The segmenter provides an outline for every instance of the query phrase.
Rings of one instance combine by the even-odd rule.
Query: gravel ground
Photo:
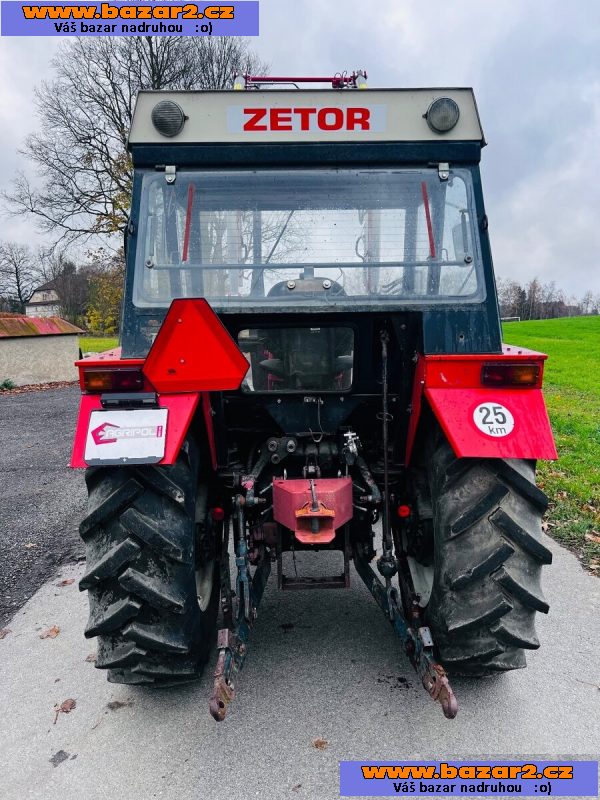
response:
[[[2,555],[0,574],[0,626],[6,622],[57,569],[60,564],[80,558],[83,552],[78,533],[78,525],[85,508],[86,494],[82,471],[72,471],[68,466],[80,393],[76,386],[50,390],[0,395],[0,549]]]

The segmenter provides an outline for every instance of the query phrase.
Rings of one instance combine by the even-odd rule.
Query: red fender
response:
[[[70,467],[82,468],[87,466],[85,459],[86,444],[95,433],[89,429],[92,412],[102,410],[101,392],[87,391],[85,373],[95,371],[117,373],[136,371],[145,392],[155,392],[158,408],[167,409],[166,425],[160,429],[164,442],[164,455],[158,464],[171,465],[175,462],[200,401],[207,436],[212,467],[216,469],[217,459],[210,396],[210,391],[238,389],[250,365],[205,299],[174,299],[146,359],[121,359],[121,348],[75,362],[79,369],[82,394]],[[139,447],[136,455],[136,441],[131,441],[131,459],[139,458]],[[109,426],[111,410],[105,412]]]
[[[420,355],[416,366],[412,397],[412,411],[407,440],[405,464],[410,462],[420,418],[424,397],[428,403],[457,456],[520,459],[557,459],[557,455],[550,423],[541,389],[544,363],[546,355],[525,349],[504,345],[502,354],[450,355]],[[482,381],[483,368],[494,364],[517,365],[536,365],[539,369],[536,384],[528,386],[487,386]]]

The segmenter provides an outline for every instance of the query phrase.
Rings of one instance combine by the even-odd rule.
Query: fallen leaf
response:
[[[24,547],[27,549],[31,549],[37,547],[37,546],[35,543],[29,542],[24,545]]]
[[[58,704],[54,706],[55,715],[54,724],[56,724],[59,714],[64,713],[70,713],[76,706],[76,701],[71,698],[64,700],[59,706]]]
[[[69,758],[69,754],[63,750],[60,750],[48,760],[55,768],[61,763]]]
[[[588,541],[598,544],[600,544],[600,535],[594,532],[590,533],[585,533],[584,538]]]
[[[55,625],[50,628],[44,631],[40,634],[40,638],[43,639],[51,638],[54,639],[60,633],[60,628]]]
[[[548,522],[544,521],[543,523],[542,521],[542,528],[543,532],[547,532],[548,530],[549,525]]]
[[[71,579],[65,579],[56,584],[57,586],[62,587],[70,585],[74,583],[74,578],[69,578]]]
[[[97,656],[97,654],[95,653],[90,653],[85,659],[86,662],[95,663]]]
[[[325,750],[328,746],[328,741],[322,738],[318,738],[312,741],[312,743],[313,747],[319,750]]]
[[[299,783],[292,787],[292,791],[296,792],[299,791],[302,786],[303,785]]]
[[[123,701],[111,701],[107,704],[107,708],[112,711],[118,710],[124,707],[132,706],[134,701],[129,700]]]
[[[12,630],[7,628],[3,628],[1,629],[0,630],[0,640],[4,639],[11,631]]]

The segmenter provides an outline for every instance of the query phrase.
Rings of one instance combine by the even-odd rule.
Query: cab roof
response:
[[[419,89],[351,89],[206,91],[141,91],[137,98],[129,140],[130,150],[139,145],[168,146],[203,144],[238,144],[359,143],[417,143],[472,142],[483,146],[485,142],[474,95],[472,88],[423,88]],[[444,133],[438,133],[429,126],[426,115],[432,103],[441,98],[449,98],[457,104],[460,114],[456,126]],[[162,102],[163,119],[181,120],[181,129],[169,136],[161,132],[152,120]]]

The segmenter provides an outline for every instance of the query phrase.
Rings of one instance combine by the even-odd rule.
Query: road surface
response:
[[[87,599],[76,587],[84,565],[59,563],[55,573],[7,624],[10,632],[0,642],[0,690],[3,712],[0,728],[2,800],[80,800],[87,797],[96,800],[234,800],[251,797],[329,800],[339,797],[338,766],[339,760],[483,756],[597,756],[600,737],[600,580],[584,572],[574,556],[548,539],[555,561],[545,572],[545,593],[552,607],[549,617],[539,615],[540,650],[528,655],[529,669],[482,681],[453,680],[461,711],[454,721],[445,720],[438,705],[427,697],[403,654],[392,630],[354,572],[351,590],[277,593],[271,578],[254,632],[250,653],[226,721],[219,725],[207,714],[211,669],[199,684],[176,690],[151,691],[107,684],[104,674],[85,659],[95,651],[94,640],[86,641],[82,634],[87,617]],[[32,457],[25,456],[18,438],[18,454],[7,454],[19,476],[3,475],[2,501],[8,486],[11,511],[3,511],[4,537],[19,536],[27,508],[37,513],[30,493],[42,482],[37,496],[50,506],[55,553],[72,552],[77,515],[82,513],[81,475],[74,478],[40,452],[52,440],[63,457],[70,436],[72,392],[63,389],[60,411],[42,417],[48,436],[32,443]],[[73,698],[76,708],[55,718],[54,706]],[[298,569],[311,570],[310,554],[300,554]],[[61,629],[56,638],[39,638],[42,632],[55,625]],[[48,398],[34,406],[40,416],[49,405]]]

